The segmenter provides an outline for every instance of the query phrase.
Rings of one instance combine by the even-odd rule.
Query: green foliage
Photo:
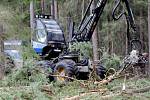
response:
[[[80,56],[82,57],[83,56],[87,57],[92,58],[92,53],[93,55],[92,50],[92,44],[89,42],[75,42],[77,43],[70,44],[69,48],[71,52],[72,51],[80,52]]]
[[[39,55],[35,53],[35,52],[31,46],[32,45],[27,45],[29,44],[28,42],[26,46],[22,46],[22,48],[23,52],[22,50],[23,58],[24,60],[29,59],[34,59],[39,58]]]
[[[120,66],[121,61],[120,57],[114,54],[110,55],[106,52],[104,52],[101,58],[101,62],[107,69],[111,68],[118,69]]]
[[[19,100],[17,99],[22,100],[48,100],[51,98],[49,97],[42,91],[41,92],[41,87],[40,87],[41,85],[37,83],[38,84],[34,83],[36,84],[26,87],[16,87],[16,89],[14,88],[10,89],[6,88],[8,89],[4,89],[3,93],[2,91],[0,95],[0,100],[2,99],[3,100],[12,100],[16,99]]]
[[[0,82],[2,82],[1,86],[18,86],[16,85],[28,86],[32,84],[33,83],[37,83],[37,82],[41,84],[45,84],[44,83],[46,84],[48,81],[48,79],[47,79],[45,74],[42,74],[45,72],[43,72],[44,70],[37,66],[36,65],[36,61],[32,60],[26,60],[23,67],[13,71],[14,72],[5,77],[6,78],[2,81]]]
[[[2,91],[0,95],[0,100],[3,99],[12,100],[16,98],[20,100],[40,100],[42,99],[47,100],[51,99],[41,90],[41,85],[47,85],[48,83],[48,79],[47,79],[45,74],[42,73],[44,73],[44,69],[43,69],[39,66],[36,65],[37,61],[27,59],[29,60],[26,60],[23,67],[17,70],[14,70],[13,73],[12,73],[7,76],[2,80],[0,80],[0,86],[1,90],[0,91]],[[8,87],[13,87],[11,88],[6,88]],[[1,89],[4,88],[4,90]]]
[[[1,23],[4,27],[5,39],[17,39],[26,40],[30,39],[30,29],[26,23],[23,23],[23,22],[25,18],[24,16],[25,16],[24,14],[20,14],[20,11],[16,11],[12,10],[12,7],[10,6],[8,7],[1,4],[0,5],[0,21]]]
[[[68,83],[67,85],[54,83],[50,84],[47,87],[48,90],[53,92],[52,93],[51,95],[47,95],[46,92],[42,91],[41,90],[41,85],[37,83],[34,84],[29,87],[19,87],[7,88],[3,87],[4,89],[1,88],[1,90],[0,99],[12,100],[18,98],[16,99],[23,100],[62,100],[67,97],[72,97],[76,95],[80,95],[79,96],[83,93],[91,93],[89,92],[89,88],[90,88],[90,90],[95,90],[100,89],[107,88],[107,91],[101,94],[100,92],[96,92],[91,95],[86,95],[79,99],[88,100],[95,100],[99,99],[101,100],[101,97],[107,95],[111,95],[120,93],[122,88],[122,85],[124,81],[123,79],[116,79],[105,86],[99,85],[98,86],[91,83],[93,82],[89,81],[91,82],[85,81],[86,82],[82,81],[79,82],[83,82],[89,86],[88,88],[84,88],[81,84],[75,81],[73,82]],[[131,80],[130,79],[126,81],[126,89],[133,90],[141,88],[144,88],[150,85],[150,81],[149,79],[145,79]],[[149,96],[150,91],[146,92],[137,94],[139,95],[136,94],[132,96],[124,94],[123,94],[119,96],[113,96],[112,95],[111,100],[122,100],[126,99],[131,100],[141,100],[142,97],[144,99],[142,100],[146,100],[144,98],[150,97]],[[91,85],[93,85],[92,89],[91,87]]]

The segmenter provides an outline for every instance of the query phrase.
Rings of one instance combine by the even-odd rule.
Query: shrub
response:
[[[26,85],[24,86],[28,85],[27,86],[35,82],[40,82],[42,84],[47,84],[48,80],[49,79],[47,79],[45,74],[44,73],[43,75],[44,71],[42,72],[43,69],[37,66],[36,65],[36,61],[32,60],[27,60],[26,62],[25,60],[24,66],[21,68],[12,72],[12,73],[5,77],[5,79],[1,82],[2,84],[0,85],[5,86],[11,86]]]
[[[77,43],[70,44],[70,45],[69,47],[70,51],[75,51],[80,53],[80,57],[82,58],[83,56],[86,57],[92,58],[93,53],[92,52],[92,44],[89,42],[75,42]]]
[[[107,69],[111,68],[118,69],[120,65],[121,61],[120,57],[115,54],[110,55],[106,52],[104,52],[101,58],[101,62]]]

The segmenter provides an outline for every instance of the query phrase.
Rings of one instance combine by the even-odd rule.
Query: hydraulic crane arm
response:
[[[78,28],[78,29],[74,35],[72,39],[74,41],[79,41],[77,42],[84,41],[88,41],[90,40],[92,36],[96,26],[103,11],[106,4],[107,0],[98,0],[97,4],[95,8],[95,10],[94,8],[92,12],[87,18],[88,11],[90,11],[91,3],[92,5],[93,0],[90,1],[92,2],[90,2],[88,7],[82,20]]]
[[[123,15],[125,15],[127,26],[127,31],[126,35],[127,33],[128,45],[128,53],[132,51],[133,50],[139,50],[137,51],[141,52],[141,43],[139,39],[138,39],[136,26],[135,23],[132,11],[130,7],[129,2],[128,0],[116,0],[117,2],[113,10],[112,15],[113,19],[116,20],[120,19]],[[72,41],[78,41],[76,42],[86,41],[90,41],[91,38],[95,29],[103,11],[107,2],[107,0],[98,0],[97,4],[96,5],[95,10],[94,8],[92,12],[87,18],[88,12],[89,10],[90,12],[90,8],[92,4],[93,0],[90,1],[92,2],[90,2],[88,7],[87,8],[84,16],[77,30],[74,34],[72,38]],[[123,6],[123,12],[117,16],[116,17],[116,12],[120,5]]]
[[[124,15],[125,15],[127,26],[127,31],[126,35],[127,33],[128,47],[128,53],[132,51],[133,50],[138,50],[140,53],[142,48],[141,45],[142,45],[140,41],[137,33],[137,29],[135,23],[132,11],[130,7],[129,2],[128,0],[116,0],[117,2],[113,10],[112,15],[112,16],[114,20],[118,20]],[[117,7],[118,9],[121,4],[124,8],[122,12],[122,13],[117,16],[116,17],[116,13]]]

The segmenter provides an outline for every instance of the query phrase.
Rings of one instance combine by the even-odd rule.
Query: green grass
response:
[[[79,84],[80,83],[74,81],[66,84],[57,83],[53,83],[45,84],[46,85],[49,87],[49,91],[53,92],[49,95],[48,96],[47,92],[41,90],[41,88],[43,84],[41,86],[40,82],[34,82],[28,86],[26,87],[20,87],[22,86],[14,87],[9,89],[5,87],[1,87],[0,100],[12,100],[16,98],[18,99],[16,100],[42,100],[62,100],[67,97],[72,97],[79,94],[86,93],[90,90],[101,88],[107,88],[108,90],[102,94],[100,93],[95,93],[91,95],[87,95],[83,97],[81,97],[81,100],[101,100],[101,98],[99,97],[107,95],[114,94],[121,92],[123,80],[122,79],[117,80],[119,79],[113,81],[107,85],[102,86],[94,85],[91,83],[89,87],[91,89],[85,88]],[[141,100],[141,99],[145,100],[149,100],[150,98],[149,94],[150,92],[150,91],[148,92],[142,93],[135,93],[131,95],[129,94],[123,94],[119,96],[114,96],[111,98],[108,99],[110,100]],[[133,90],[150,86],[150,79],[146,79],[142,78],[144,79],[132,80],[127,80],[126,84],[127,90]],[[85,83],[87,83],[86,81]]]

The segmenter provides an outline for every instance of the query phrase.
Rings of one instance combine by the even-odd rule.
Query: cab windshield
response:
[[[46,32],[45,27],[42,22],[38,19],[37,21],[36,19],[36,37],[37,41],[44,43],[46,42],[47,33]]]

